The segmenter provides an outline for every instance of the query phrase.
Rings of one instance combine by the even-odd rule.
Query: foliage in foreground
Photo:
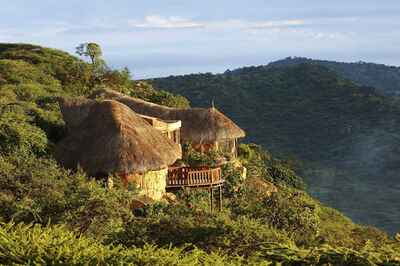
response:
[[[251,247],[258,249],[257,253],[246,259],[233,255],[223,255],[219,253],[207,253],[191,245],[180,248],[160,248],[150,245],[145,245],[140,248],[135,247],[127,248],[122,246],[106,245],[87,237],[81,236],[68,230],[63,226],[50,226],[44,227],[10,223],[0,225],[0,263],[8,265],[14,264],[37,265],[120,265],[128,264],[137,265],[268,265],[399,265],[400,257],[388,254],[384,255],[373,250],[365,249],[359,252],[343,248],[336,249],[328,246],[312,249],[303,249],[282,244],[263,242]]]
[[[0,229],[0,263],[7,265],[15,264],[34,265],[124,265],[128,264],[139,265],[239,265],[240,259],[234,257],[231,261],[225,256],[212,253],[208,254],[196,248],[158,248],[154,246],[147,245],[142,248],[132,248],[128,249],[121,246],[104,245],[97,241],[88,237],[80,236],[68,230],[63,226],[51,226],[46,227],[25,225],[21,224],[16,225],[12,224],[1,224]]]

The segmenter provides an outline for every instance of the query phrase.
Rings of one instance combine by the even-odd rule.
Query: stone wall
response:
[[[143,175],[135,175],[129,176],[129,181],[134,182],[140,189],[140,195],[148,197],[154,200],[161,200],[166,192],[166,181],[168,173],[168,169],[164,169],[156,171],[150,171]]]

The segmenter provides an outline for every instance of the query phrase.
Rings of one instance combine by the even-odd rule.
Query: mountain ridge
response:
[[[343,77],[352,81],[359,85],[375,87],[379,91],[388,95],[400,95],[400,66],[394,66],[369,62],[360,61],[356,62],[342,62],[338,61],[322,60],[300,57],[289,57],[287,58],[269,63],[266,67],[276,67],[294,65],[305,63],[322,65],[334,71]]]

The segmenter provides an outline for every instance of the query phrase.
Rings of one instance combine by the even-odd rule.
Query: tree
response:
[[[98,85],[103,83],[103,78],[106,72],[109,70],[105,62],[102,58],[102,51],[100,45],[96,43],[83,43],[76,47],[76,52],[78,55],[90,58],[92,69],[92,77],[91,86],[92,88]]]
[[[76,53],[81,56],[89,57],[93,65],[94,65],[100,62],[98,61],[104,61],[101,59],[102,55],[102,51],[100,45],[96,43],[83,43],[76,47]]]

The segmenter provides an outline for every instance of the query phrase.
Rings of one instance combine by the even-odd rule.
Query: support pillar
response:
[[[222,209],[222,186],[219,186],[219,210],[221,213]]]
[[[213,212],[213,189],[214,188],[210,187],[210,211]]]

